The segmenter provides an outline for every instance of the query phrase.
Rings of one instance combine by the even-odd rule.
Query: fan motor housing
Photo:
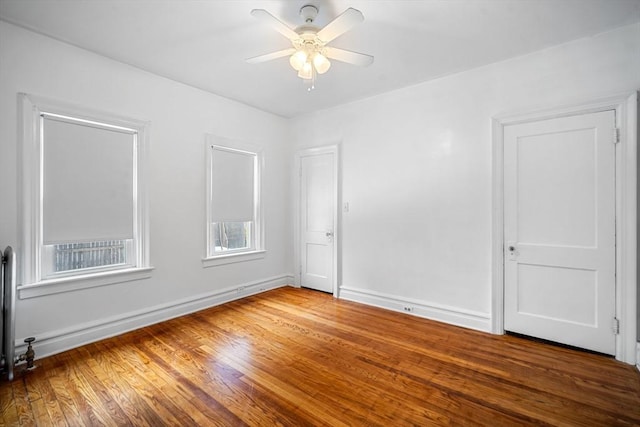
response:
[[[317,27],[310,25],[305,25],[298,27],[294,30],[298,33],[303,40],[311,40],[316,37],[316,35],[319,30]]]

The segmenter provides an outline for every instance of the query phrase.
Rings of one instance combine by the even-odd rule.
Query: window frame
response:
[[[206,216],[205,256],[202,260],[204,268],[215,266],[260,259],[265,257],[264,213],[261,201],[264,163],[262,150],[251,144],[207,134],[205,138],[205,149],[206,167],[205,172],[206,192],[205,196]],[[248,249],[231,250],[223,252],[216,252],[212,250],[214,242],[212,222],[214,210],[212,195],[213,163],[214,149],[254,155],[256,159],[254,173],[254,189],[253,224],[251,236],[252,241]]]
[[[142,279],[151,276],[149,249],[149,232],[147,186],[148,129],[149,123],[76,106],[32,95],[21,93],[18,97],[20,108],[19,122],[21,142],[20,158],[18,164],[21,169],[21,192],[19,196],[21,241],[23,258],[18,296],[22,299]],[[135,131],[134,178],[134,210],[133,221],[135,254],[132,259],[134,265],[107,266],[95,270],[82,269],[76,273],[70,272],[43,279],[42,265],[44,248],[43,241],[43,207],[42,203],[43,173],[43,149],[42,114],[72,118],[76,122],[95,123],[115,128],[123,128]]]

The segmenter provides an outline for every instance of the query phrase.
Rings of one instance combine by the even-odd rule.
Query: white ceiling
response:
[[[286,117],[323,109],[577,39],[640,21],[640,0],[196,0],[0,0],[0,18],[165,77]],[[315,90],[308,93],[285,58],[255,65],[247,64],[243,59],[290,47],[288,40],[250,15],[253,8],[266,9],[292,27],[300,25],[299,9],[306,4],[316,5],[320,11],[315,24],[324,26],[349,6],[363,11],[365,21],[332,42],[332,46],[374,55],[376,61],[368,68],[360,68],[335,61],[327,74],[319,76]]]

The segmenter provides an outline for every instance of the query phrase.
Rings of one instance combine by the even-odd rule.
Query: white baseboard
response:
[[[93,342],[125,333],[140,328],[238,299],[288,285],[294,281],[294,274],[286,274],[223,289],[182,299],[171,303],[158,305],[133,312],[79,325],[69,328],[53,331],[37,336],[33,345],[37,359],[55,354]],[[26,345],[23,341],[26,336],[16,340],[16,355],[23,354],[26,350]]]
[[[417,300],[404,298],[399,296],[386,294],[368,290],[342,286],[340,289],[340,298],[409,314],[454,325],[491,333],[491,320],[489,314],[440,305]]]
[[[640,371],[640,342],[637,342],[636,345],[636,366],[639,371]]]

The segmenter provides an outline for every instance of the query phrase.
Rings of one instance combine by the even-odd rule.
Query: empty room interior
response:
[[[0,0],[0,211],[1,307],[0,425],[171,425],[270,426],[537,425],[640,426],[640,298],[638,276],[640,0]]]

